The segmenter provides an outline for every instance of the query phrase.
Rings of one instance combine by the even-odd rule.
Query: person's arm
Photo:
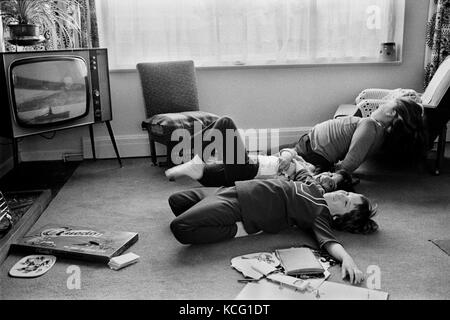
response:
[[[324,246],[328,253],[336,259],[341,262],[342,277],[343,279],[348,275],[349,279],[352,284],[358,284],[364,280],[364,274],[360,271],[355,263],[351,257],[346,251],[342,245],[336,242],[327,242]]]
[[[366,158],[372,146],[376,142],[375,139],[377,138],[376,131],[376,124],[371,121],[364,121],[359,124],[354,133],[352,137],[349,149],[344,159],[335,165],[335,170],[343,169],[350,173],[356,170],[362,163]]]
[[[312,230],[318,242],[320,249],[325,249],[332,257],[341,262],[342,274],[342,278],[344,278],[348,275],[351,283],[360,283],[363,279],[363,273],[358,268],[351,257],[346,251],[336,238],[331,228],[332,218],[328,209],[321,209],[317,205],[317,209],[322,211],[317,215],[312,227]],[[323,200],[324,204],[325,200]]]
[[[300,181],[306,184],[311,185],[315,185],[321,195],[325,194],[326,192],[322,185],[318,182],[310,172],[306,170],[302,170],[302,172],[297,173],[295,177],[295,181]]]
[[[281,172],[285,171],[289,168],[290,164],[293,159],[297,154],[296,150],[294,149],[282,149],[279,153],[279,167],[278,171]]]

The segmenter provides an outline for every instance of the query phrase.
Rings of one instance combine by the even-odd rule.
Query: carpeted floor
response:
[[[126,159],[121,170],[116,160],[84,161],[56,196],[38,222],[36,227],[52,222],[108,229],[139,232],[140,240],[129,250],[141,256],[139,263],[119,271],[113,271],[102,265],[73,260],[59,259],[53,268],[44,276],[33,279],[16,279],[8,276],[8,271],[23,255],[11,254],[0,268],[0,299],[223,299],[233,299],[245,285],[237,282],[242,276],[229,266],[230,259],[238,255],[304,244],[314,244],[311,239],[296,230],[291,230],[275,235],[263,234],[216,244],[197,246],[184,246],[176,242],[169,229],[169,223],[173,217],[167,203],[168,196],[175,191],[197,186],[196,182],[185,180],[168,183],[161,168],[151,166],[149,159]],[[339,238],[364,272],[369,265],[378,265],[381,271],[381,289],[390,293],[390,299],[450,299],[450,257],[428,240],[448,238],[450,226],[450,164],[447,160],[446,169],[439,177],[432,176],[422,169],[412,170],[405,168],[381,166],[369,163],[363,166],[358,172],[361,181],[356,190],[367,195],[378,203],[379,213],[376,219],[380,225],[380,232],[367,236],[338,233]],[[69,278],[68,267],[78,265],[81,271],[81,288],[71,290],[66,286]],[[340,282],[339,267],[334,267],[331,280]]]

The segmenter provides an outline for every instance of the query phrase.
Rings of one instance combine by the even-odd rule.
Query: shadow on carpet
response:
[[[19,164],[19,166],[13,169],[0,179],[0,189],[2,192],[21,191],[39,190],[48,189],[52,191],[52,197],[55,197],[56,195],[72,175],[75,170],[77,169],[81,162],[46,161],[42,161],[38,162],[24,162]]]

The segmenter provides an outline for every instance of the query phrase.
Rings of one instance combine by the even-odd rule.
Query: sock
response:
[[[238,238],[236,237],[241,237],[248,236],[248,233],[246,232],[242,222],[238,221],[237,223],[236,221],[237,231],[235,237]]]
[[[198,180],[202,178],[205,164],[198,155],[195,155],[193,159],[183,164],[176,166],[165,171],[165,175],[170,179],[174,180],[173,179],[184,176],[187,176],[195,180]]]
[[[235,237],[235,238],[248,236],[249,235],[245,230],[243,223],[239,221],[240,222],[236,222],[237,230]],[[257,235],[262,233],[263,232],[262,230],[256,233],[250,234],[253,235]]]

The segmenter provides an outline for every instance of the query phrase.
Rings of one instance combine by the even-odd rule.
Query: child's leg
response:
[[[173,220],[170,227],[176,239],[183,244],[203,244],[216,242],[234,238],[238,229],[236,223],[242,220],[236,189],[233,187],[231,188],[222,188],[214,195],[208,196],[193,206],[185,212]]]
[[[173,194],[169,197],[168,201],[173,213],[177,216],[181,215],[183,213],[205,198],[216,193],[216,188],[199,188],[190,190],[178,192]]]
[[[232,119],[228,117],[223,117],[216,121],[212,129],[216,130],[216,133],[220,133],[223,143],[222,148],[218,150],[219,155],[222,159],[224,165],[225,185],[228,186],[233,186],[236,181],[240,181],[253,179],[256,175],[258,170],[258,163],[251,163],[243,140],[239,133],[236,125]],[[206,132],[205,137],[207,140],[213,133],[211,132]]]
[[[218,150],[217,151],[221,160],[225,163],[229,164],[238,162],[236,160],[240,160],[241,165],[248,162],[248,158],[244,143],[233,120],[229,117],[222,117],[215,122],[213,126],[208,128],[203,137],[203,141],[214,141],[216,135],[220,135],[222,142],[222,146],[218,146]],[[229,139],[230,144],[227,149],[227,132],[230,139]],[[234,137],[234,141],[230,138]]]
[[[225,174],[225,165],[221,163],[209,163],[205,165],[202,178],[197,181],[206,187],[220,187],[224,186],[228,187],[233,185],[229,185],[226,179]]]

